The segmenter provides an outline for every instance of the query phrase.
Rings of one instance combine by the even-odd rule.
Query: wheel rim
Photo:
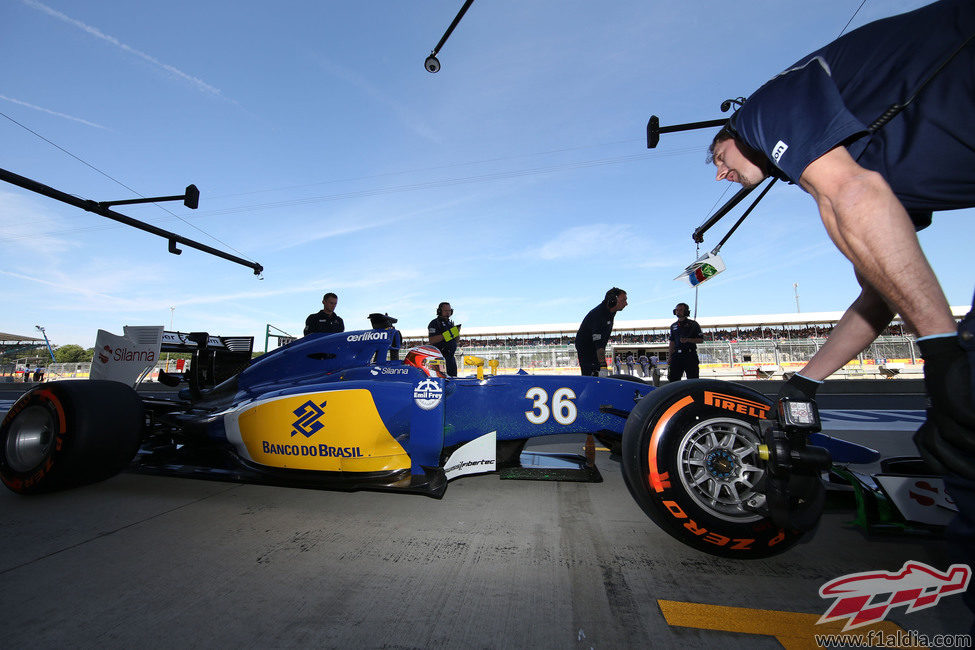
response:
[[[9,429],[5,448],[6,464],[15,472],[27,472],[39,466],[50,453],[53,442],[56,425],[53,414],[43,406],[31,405],[16,416]]]
[[[742,523],[758,520],[762,517],[746,508],[745,503],[763,495],[755,489],[764,474],[758,448],[761,443],[752,426],[743,421],[724,418],[718,418],[700,422],[687,432],[679,447],[680,478],[687,492],[696,503],[711,514],[724,520]]]

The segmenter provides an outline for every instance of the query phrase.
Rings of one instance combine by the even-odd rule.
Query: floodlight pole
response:
[[[35,324],[35,328],[41,332],[47,346],[52,363],[56,363],[56,360],[54,354],[47,336],[46,335],[45,328]]]
[[[178,255],[183,252],[176,247],[178,243],[253,269],[255,275],[260,275],[264,268],[258,263],[252,262],[179,235],[156,227],[111,210],[106,206],[124,203],[136,203],[183,199],[186,206],[195,208],[198,203],[199,191],[192,185],[188,186],[185,195],[173,197],[161,197],[153,199],[138,199],[126,201],[106,202],[96,202],[92,200],[79,198],[4,169],[0,169],[0,180],[7,182],[48,197],[161,237],[168,240],[169,252]]]

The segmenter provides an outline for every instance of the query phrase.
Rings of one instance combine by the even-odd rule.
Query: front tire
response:
[[[40,493],[102,480],[116,474],[132,460],[141,442],[144,425],[144,412],[141,400],[132,388],[117,382],[97,380],[78,380],[53,382],[39,385],[20,397],[0,423],[0,480],[12,491],[22,494]]]
[[[772,403],[763,395],[739,385],[713,380],[690,380],[671,383],[648,394],[632,411],[624,427],[622,456],[624,479],[632,495],[649,517],[666,532],[683,543],[712,555],[745,559],[768,557],[783,552],[799,541],[802,532],[777,527],[766,517],[754,511],[754,507],[764,502],[763,487],[767,471],[766,463],[759,456],[760,439],[758,422],[772,416]]]

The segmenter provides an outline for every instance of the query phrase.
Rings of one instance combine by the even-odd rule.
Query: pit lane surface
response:
[[[0,490],[0,606],[5,622],[0,637],[3,647],[184,646],[422,648],[604,648],[643,647],[737,648],[814,647],[815,622],[831,603],[817,595],[821,584],[846,574],[871,570],[896,571],[910,559],[944,570],[951,564],[944,541],[905,537],[868,537],[848,524],[853,512],[827,512],[814,536],[781,556],[759,561],[727,561],[686,548],[655,527],[628,494],[617,464],[601,451],[596,460],[605,480],[601,484],[510,481],[491,474],[453,480],[443,499],[372,492],[347,493],[235,484],[124,474],[99,484],[29,499]],[[877,410],[867,397],[856,412],[825,410],[832,429],[893,454],[912,449],[909,439],[919,412]],[[946,597],[935,607],[911,614],[895,608],[887,618],[899,627],[928,635],[964,632],[971,620],[959,597]],[[562,440],[541,449],[579,451],[578,440]]]

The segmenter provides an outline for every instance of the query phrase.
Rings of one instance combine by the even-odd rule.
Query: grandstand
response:
[[[50,360],[47,354],[47,350],[43,348],[44,340],[38,338],[13,334],[0,331],[0,381],[6,380],[11,381],[22,372],[27,363],[33,368]]]
[[[718,377],[726,379],[768,379],[782,376],[800,369],[824,342],[844,312],[812,312],[808,313],[705,317],[696,318],[704,333],[704,343],[698,346],[702,377]],[[516,372],[519,368],[534,374],[571,374],[579,372],[574,343],[578,322],[498,327],[463,327],[457,356],[469,355],[499,360],[502,372]],[[895,319],[876,341],[834,377],[886,378],[920,376],[922,365],[914,338],[899,319]],[[617,320],[607,354],[611,359],[618,354],[639,356],[643,353],[661,366],[666,366],[669,328],[675,318],[644,320]],[[403,330],[404,347],[427,343],[426,329]],[[958,320],[968,312],[969,306],[951,308]],[[643,375],[639,369],[620,368],[622,373]]]

